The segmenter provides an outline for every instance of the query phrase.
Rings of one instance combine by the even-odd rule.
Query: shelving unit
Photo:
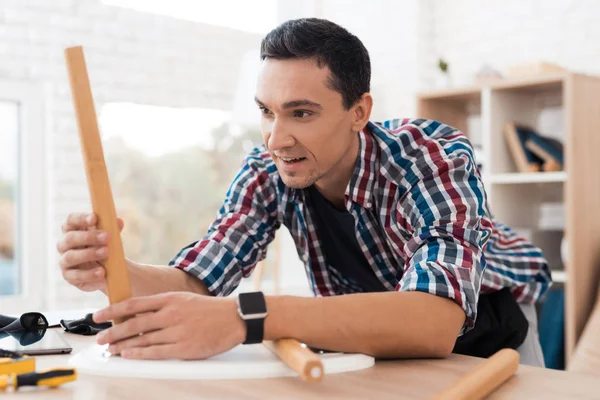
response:
[[[491,175],[487,177],[489,182],[495,184],[507,184],[530,183],[539,183],[566,182],[568,174],[564,171],[558,172],[536,173],[508,173],[504,174],[500,173]]]
[[[570,357],[594,304],[597,294],[600,277],[600,132],[600,78],[568,72],[537,77],[498,81],[487,85],[443,90],[420,94],[417,99],[417,117],[434,119],[462,130],[475,146],[479,147],[483,158],[482,174],[491,210],[497,219],[520,231],[530,232],[528,236],[534,244],[542,249],[553,271],[554,283],[565,283],[566,299],[566,357]],[[541,132],[558,138],[564,143],[565,171],[556,172],[519,173],[506,144],[503,129],[508,120],[531,126]],[[540,204],[547,203],[565,203],[565,231],[539,229]],[[566,231],[568,254],[566,265],[562,265],[560,245]]]

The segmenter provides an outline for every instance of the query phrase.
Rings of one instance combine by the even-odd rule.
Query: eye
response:
[[[262,115],[267,116],[271,114],[271,111],[268,109],[264,107],[260,106],[259,108],[260,110]]]
[[[293,116],[296,118],[305,118],[313,114],[310,114],[312,113],[306,111],[300,110],[296,110],[293,112]]]

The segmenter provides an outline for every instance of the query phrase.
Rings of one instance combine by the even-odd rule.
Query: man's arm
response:
[[[265,339],[294,338],[316,348],[347,352],[358,352],[384,358],[418,357],[439,358],[445,357],[452,351],[456,337],[466,316],[461,308],[451,300],[421,292],[388,293],[355,294],[322,298],[312,298],[281,296],[266,296],[268,314],[265,320]],[[100,333],[97,338],[99,344],[110,344],[109,351],[127,358],[140,359],[204,359],[228,350],[242,343],[246,335],[245,325],[239,316],[235,298],[206,296],[181,292],[173,292],[144,297],[136,297],[110,306],[93,314],[96,322],[129,318],[125,322]]]
[[[257,148],[246,157],[241,169],[230,185],[225,199],[207,233],[202,239],[183,248],[170,262],[169,266],[182,270],[192,276],[199,278],[210,294],[216,296],[227,296],[236,289],[243,277],[249,277],[257,263],[266,257],[268,245],[273,241],[275,234],[281,223],[278,191],[271,175],[276,171],[275,163],[266,161],[268,153],[263,149]]]
[[[421,292],[388,292],[386,293],[368,293],[329,297],[311,298],[281,296],[267,297],[268,316],[265,321],[265,339],[270,340],[288,337],[294,338],[312,347],[344,352],[356,352],[381,357],[398,357],[407,358],[426,357],[443,358],[451,353],[458,334],[465,320],[465,312],[452,300]]]
[[[167,292],[191,292],[204,295],[209,295],[207,288],[201,280],[177,268],[166,266],[148,265],[140,264],[127,259],[127,266],[129,271],[132,293],[133,297],[146,296]]]

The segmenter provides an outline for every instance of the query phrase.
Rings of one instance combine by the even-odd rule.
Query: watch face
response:
[[[239,305],[240,311],[243,315],[260,314],[266,313],[266,305],[265,301],[264,296],[261,292],[253,292],[249,293],[241,293],[239,296]]]

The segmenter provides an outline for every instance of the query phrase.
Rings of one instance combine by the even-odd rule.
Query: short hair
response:
[[[262,41],[260,55],[261,61],[268,58],[277,59],[315,59],[320,68],[327,66],[332,73],[327,84],[333,90],[338,92],[342,95],[343,105],[346,110],[350,109],[363,94],[370,91],[370,81],[371,73],[370,58],[367,50],[359,39],[344,28],[328,20],[315,18],[303,18],[285,22],[268,33]]]

